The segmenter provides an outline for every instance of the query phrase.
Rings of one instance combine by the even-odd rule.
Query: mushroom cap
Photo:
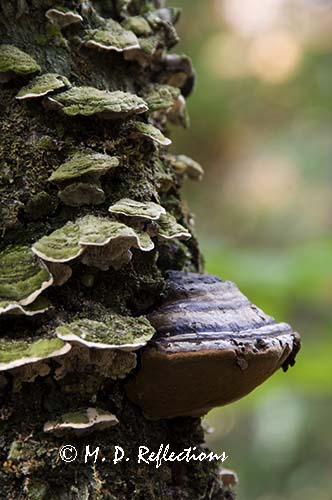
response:
[[[128,17],[122,21],[121,25],[127,30],[134,32],[136,36],[147,36],[151,34],[152,30],[147,20],[142,16],[130,16],[132,17]]]
[[[66,91],[54,96],[46,98],[45,105],[52,109],[58,109],[68,116],[89,116],[96,115],[104,119],[115,119],[124,118],[135,114],[139,114],[148,110],[148,105],[143,99],[134,94],[128,92],[101,90],[91,87],[81,86],[83,87],[73,87]]]
[[[147,317],[158,332],[142,354],[140,368],[126,386],[129,398],[141,407],[147,416],[153,418],[171,418],[179,416],[200,416],[208,412],[211,408],[224,405],[243,397],[263,382],[280,367],[287,369],[288,365],[292,365],[299,346],[299,338],[287,323],[278,323],[255,306],[239,291],[235,284],[207,274],[175,272],[169,272],[168,286],[169,296],[166,303]]]
[[[200,164],[186,155],[168,155],[168,159],[170,164],[177,174],[182,175],[187,175],[190,179],[200,181],[204,175],[204,171]]]
[[[169,240],[172,239],[182,239],[186,240],[191,238],[191,234],[185,227],[178,223],[173,215],[168,213],[161,215],[159,219],[156,223],[158,230],[158,234],[161,239]]]
[[[52,23],[57,24],[60,28],[64,28],[72,24],[76,24],[82,22],[83,20],[82,16],[75,12],[67,10],[62,10],[53,8],[48,10],[45,14],[46,18]]]
[[[6,247],[0,254],[0,312],[7,312],[12,309],[20,309],[20,306],[26,306],[34,302],[37,297],[47,288],[52,285],[53,281],[52,276],[44,264],[40,262],[32,252],[29,247],[22,245],[14,245]]]
[[[93,265],[103,270],[109,269],[109,265],[113,265],[121,267],[122,263],[128,262],[128,259],[123,257],[127,253],[131,247],[135,247],[143,251],[150,251],[154,248],[154,244],[151,239],[148,233],[137,231],[130,227],[122,223],[107,218],[91,215],[87,215],[78,219],[74,222],[69,222],[61,228],[35,242],[32,248],[33,252],[45,261],[62,263],[71,261],[84,253],[82,261],[87,265]]]
[[[126,29],[113,19],[108,19],[105,25],[102,29],[94,29],[86,30],[86,37],[85,46],[102,50],[120,52],[124,52],[126,51],[140,48],[139,42],[134,32],[130,31]]]
[[[27,75],[39,72],[41,68],[32,57],[19,49],[12,45],[1,44],[0,47],[0,80],[5,82],[11,79],[12,74],[23,75]]]
[[[168,146],[172,143],[171,139],[165,137],[159,129],[151,124],[146,123],[137,121],[133,123],[132,127],[133,131],[139,135],[145,136],[149,138],[156,143],[164,146]]]
[[[67,342],[81,343],[90,348],[103,349],[111,349],[129,351],[133,351],[144,346],[154,336],[155,330],[144,316],[140,318],[127,317],[114,314],[102,321],[97,321],[86,319],[80,319],[68,324],[58,327],[56,331],[59,338]]]
[[[34,316],[38,314],[41,314],[47,311],[50,305],[47,299],[42,296],[38,296],[34,301],[34,302],[26,306],[22,306],[19,302],[9,301],[0,300],[0,314],[22,315],[29,316]]]
[[[19,340],[7,338],[0,338],[0,371],[5,371],[34,363],[53,357],[61,356],[69,352],[72,346],[58,338],[46,339],[42,339],[35,341]]]
[[[180,95],[180,91],[178,88],[168,85],[161,84],[157,83],[149,84],[144,93],[144,99],[148,106],[150,112],[166,109],[172,108]]]
[[[63,203],[69,206],[74,207],[79,207],[85,205],[97,205],[102,204],[105,200],[105,194],[103,190],[97,185],[92,183],[84,182],[76,182],[78,183],[73,183],[67,186],[58,193],[58,196]]]
[[[119,161],[117,157],[111,156],[106,154],[93,152],[83,152],[85,151],[75,153],[67,159],[67,161],[58,167],[49,178],[50,182],[60,183],[86,176],[91,176],[96,179],[105,174],[111,169],[116,167],[119,165]]]
[[[116,203],[109,207],[109,211],[116,214],[125,215],[123,216],[138,218],[152,220],[158,220],[162,214],[165,214],[166,212],[165,208],[153,202],[141,202],[127,198],[123,198]]]
[[[44,236],[32,245],[33,252],[42,259],[51,262],[68,262],[81,255],[84,249],[79,243],[80,229],[79,224],[72,222],[68,222],[67,224],[59,229],[54,231],[49,236]]]
[[[90,407],[86,409],[68,413],[63,415],[57,420],[45,423],[43,430],[47,433],[52,433],[57,436],[61,436],[68,433],[79,435],[98,430],[103,430],[111,427],[119,423],[118,419],[111,413],[101,409]]]
[[[46,73],[35,78],[26,86],[21,89],[17,95],[15,99],[22,100],[39,98],[54,92],[54,91],[62,89],[66,89],[71,87],[69,80],[64,76],[60,75],[56,73]]]

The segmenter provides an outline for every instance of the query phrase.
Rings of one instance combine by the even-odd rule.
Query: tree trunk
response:
[[[159,204],[182,225],[182,232],[193,232],[190,215],[181,202],[180,191],[184,168],[190,168],[166,153],[167,140],[155,130],[136,125],[150,123],[167,135],[167,120],[186,124],[182,96],[190,92],[194,77],[188,58],[167,58],[166,52],[177,40],[173,24],[177,16],[176,10],[154,10],[162,7],[157,0],[87,0],[57,1],[55,11],[52,0],[0,0],[1,79],[0,92],[1,131],[0,135],[1,251],[0,308],[4,312],[0,317],[0,444],[0,499],[182,499],[232,499],[234,494],[223,485],[218,472],[219,463],[207,461],[164,461],[162,465],[137,463],[139,445],[156,452],[162,443],[175,452],[191,447],[198,453],[205,449],[203,432],[199,418],[180,418],[153,421],[145,418],[140,409],[127,399],[125,385],[139,365],[140,350],[98,349],[97,343],[70,342],[71,352],[66,352],[66,341],[56,337],[56,333],[80,320],[94,322],[102,328],[120,321],[150,333],[148,323],[139,317],[154,309],[165,292],[165,273],[168,269],[196,271],[200,269],[201,260],[196,239],[173,239],[175,219],[167,218],[166,237],[162,238],[162,228],[146,217],[122,215],[108,208],[123,198]],[[84,233],[106,219],[115,223],[118,239],[91,240],[91,234]],[[65,463],[59,456],[59,447],[70,444],[78,450],[77,460]],[[67,231],[80,231],[80,242],[76,233],[73,253],[62,229],[68,222]],[[128,460],[113,464],[115,446],[122,447]],[[100,445],[100,453],[84,461],[86,445],[93,451]],[[40,239],[57,231],[61,234],[57,242]],[[90,245],[82,244],[83,232]],[[63,457],[70,459],[73,448]],[[111,93],[94,93],[94,89]]]

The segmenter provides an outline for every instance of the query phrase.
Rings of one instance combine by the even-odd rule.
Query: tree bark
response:
[[[171,451],[179,452],[188,447],[196,448],[197,454],[204,449],[204,435],[199,418],[181,418],[154,421],[146,419],[139,408],[128,400],[124,387],[130,375],[115,379],[95,369],[88,359],[72,356],[61,377],[57,375],[60,363],[56,358],[0,372],[0,500],[75,499],[232,499],[234,494],[224,486],[218,473],[219,463],[206,461],[165,462],[160,466],[137,463],[138,448],[143,445],[156,453],[161,444],[169,445]],[[52,101],[63,89],[32,99],[16,99],[17,94],[32,81],[35,75],[14,68],[6,74],[0,87],[0,111],[1,115],[0,154],[1,159],[0,190],[1,252],[15,244],[31,247],[39,239],[84,216],[110,217],[109,206],[124,198],[160,204],[192,233],[190,213],[182,205],[180,193],[182,178],[172,167],[165,148],[149,138],[132,133],[134,121],[151,122],[167,135],[167,117],[184,122],[185,116],[176,115],[176,105],[171,114],[165,108],[110,120],[101,113],[66,115],[62,109],[53,109]],[[160,5],[147,0],[117,1],[60,1],[55,4],[61,12],[72,11],[82,19],[65,27],[45,16],[55,2],[46,0],[0,0],[0,43],[13,46],[32,57],[40,65],[39,75],[55,73],[68,79],[75,88],[85,86],[101,90],[122,91],[147,99],[151,82],[179,84],[184,95],[189,93],[193,76],[167,66],[164,52],[174,44],[176,36],[169,20],[148,18]],[[60,286],[50,286],[43,294],[51,304],[46,312],[34,315],[4,314],[0,316],[1,338],[28,341],[53,338],[55,329],[81,316],[100,322],[111,313],[127,317],[137,317],[150,311],[157,305],[165,290],[165,273],[168,269],[198,271],[202,265],[197,240],[193,237],[187,241],[154,239],[154,249],[148,252],[133,248],[130,262],[104,270],[75,259],[70,264],[73,276]],[[95,184],[95,192],[104,192],[102,200],[90,203],[63,202],[59,192],[63,187],[49,181],[50,175],[74,153],[86,150],[118,157],[120,164]],[[150,20],[136,31],[152,29],[151,35],[158,39],[157,49],[146,55],[133,52],[127,58],[122,51],[89,47],[85,42],[89,29],[98,29],[109,18],[123,24],[130,17],[143,15]],[[73,432],[59,437],[43,431],[46,422],[53,421],[65,414],[89,407],[99,408],[116,415],[119,424],[111,428],[81,436]],[[59,458],[59,448],[67,443],[79,450],[77,460],[66,463]],[[101,451],[96,464],[92,457],[84,464],[85,445],[93,450],[99,445]],[[130,460],[113,464],[115,446],[122,447]],[[140,350],[137,354],[137,366],[134,370],[139,369]]]

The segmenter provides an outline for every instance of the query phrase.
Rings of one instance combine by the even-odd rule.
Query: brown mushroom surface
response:
[[[144,414],[151,418],[171,418],[179,416],[200,416],[208,412],[213,407],[225,405],[241,398],[263,382],[281,366],[285,371],[289,365],[293,366],[295,357],[300,345],[300,338],[287,323],[279,323],[252,304],[239,290],[236,285],[229,281],[223,281],[212,275],[170,271],[168,282],[168,297],[162,306],[147,317],[156,330],[156,334],[142,353],[140,368],[127,385],[127,392],[131,400],[143,409]]]

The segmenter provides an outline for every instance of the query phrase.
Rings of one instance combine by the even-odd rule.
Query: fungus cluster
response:
[[[100,178],[112,169],[119,165],[119,158],[105,154],[88,151],[81,151],[74,154],[55,170],[49,178],[49,181],[57,184],[60,188],[58,196],[64,204],[75,207],[85,205],[97,205],[102,204],[105,200],[105,194],[100,184]]]
[[[125,377],[136,367],[137,359],[135,351],[145,346],[155,333],[154,329],[145,317],[136,317],[124,316],[113,313],[105,317],[103,321],[94,321],[87,318],[81,318],[57,327],[50,338],[13,339],[8,336],[0,338],[0,372],[11,372],[18,381],[32,381],[38,376],[44,377],[50,373],[50,360],[55,368],[54,377],[58,380],[75,371],[80,373],[90,369],[104,378],[116,379]]]
[[[63,141],[59,161],[40,192],[31,199],[49,202],[55,198],[58,211],[54,217],[45,217],[39,233],[24,245],[9,245],[0,252],[0,315],[34,316],[51,309],[48,299],[49,287],[70,284],[83,269],[114,280],[119,270],[130,263],[135,267],[134,255],[155,265],[161,248],[170,240],[187,240],[192,237],[189,229],[180,223],[185,217],[177,198],[177,191],[183,178],[202,179],[203,168],[187,156],[162,153],[172,142],[164,135],[167,121],[186,127],[188,120],[184,98],[192,91],[195,76],[190,59],[185,56],[165,53],[179,40],[174,27],[180,12],[173,8],[146,9],[136,13],[130,0],[113,0],[112,6],[116,11],[118,19],[103,19],[88,1],[77,2],[78,12],[60,7],[47,9],[45,16],[62,38],[75,45],[75,51],[93,67],[95,59],[105,61],[105,75],[118,58],[122,65],[132,65],[140,78],[132,84],[124,77],[105,84],[106,77],[97,81],[87,73],[80,79],[58,60],[57,73],[43,71],[33,57],[11,45],[0,45],[0,84],[15,78],[20,88],[15,98],[23,108],[29,107],[67,125],[68,141]],[[0,387],[6,383],[9,372],[16,384],[50,375],[65,386],[67,374],[94,374],[99,390],[104,380],[124,379],[131,374],[125,386],[129,397],[150,418],[202,415],[214,406],[226,404],[245,395],[271,375],[277,368],[292,365],[299,344],[298,337],[286,323],[278,323],[251,304],[233,284],[205,274],[170,272],[167,281],[167,295],[156,299],[163,304],[146,317],[126,303],[116,312],[100,302],[93,318],[81,306],[44,315],[37,336],[11,335],[10,328],[0,339]],[[80,434],[110,428],[118,423],[117,416],[97,407],[85,406],[44,423],[44,432],[60,436],[69,433]],[[120,168],[130,164],[130,149],[126,141],[137,138],[138,150],[146,149],[151,156],[135,166],[136,176],[131,183],[132,192],[125,197]],[[87,130],[93,117],[97,137],[80,137],[69,151],[70,125],[79,129],[83,118]],[[140,183],[154,176],[153,189],[134,190],[135,179]],[[120,194],[107,189],[109,177],[114,170]],[[234,477],[225,470],[223,482],[235,482]],[[151,73],[147,81],[140,76],[145,70]],[[28,216],[37,211],[27,205]]]

